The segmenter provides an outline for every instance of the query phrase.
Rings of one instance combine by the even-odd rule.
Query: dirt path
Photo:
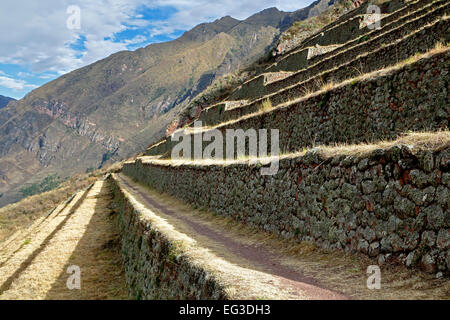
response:
[[[121,262],[118,237],[109,205],[111,197],[105,181],[97,181],[89,191],[81,192],[69,203],[58,209],[44,221],[40,222],[27,239],[17,239],[16,249],[3,255],[4,259],[0,269],[0,299],[127,299],[127,291]],[[79,266],[81,273],[81,289],[69,290],[67,286],[67,281],[71,275],[67,273],[69,266]],[[11,249],[13,244],[8,244]]]
[[[294,240],[283,240],[274,235],[250,228],[230,218],[221,217],[205,211],[196,209],[166,194],[159,193],[123,175],[116,175],[123,186],[140,202],[169,223],[178,231],[189,236],[216,256],[224,259],[231,264],[247,269],[261,272],[256,276],[248,273],[252,280],[274,284],[263,277],[272,276],[280,290],[289,291],[289,299],[448,299],[450,292],[450,282],[443,279],[436,279],[431,275],[399,266],[381,265],[382,279],[382,286],[380,290],[369,290],[366,285],[367,277],[367,267],[375,263],[362,255],[346,254],[341,251],[325,251],[306,243],[299,243]],[[265,298],[274,298],[267,295]],[[252,282],[249,280],[246,285]]]
[[[299,299],[331,299],[335,300],[348,299],[345,295],[328,289],[322,286],[318,280],[307,276],[300,270],[280,264],[281,257],[261,246],[246,244],[236,239],[235,235],[227,235],[219,228],[207,225],[189,215],[183,210],[179,208],[165,204],[154,194],[147,192],[141,187],[131,182],[129,178],[122,176],[118,176],[122,183],[127,187],[129,192],[131,192],[140,198],[146,205],[155,209],[158,213],[171,218],[170,222],[183,231],[187,231],[190,236],[209,249],[235,263],[237,263],[245,267],[268,273],[276,278],[281,286],[280,289],[287,290],[295,297]]]

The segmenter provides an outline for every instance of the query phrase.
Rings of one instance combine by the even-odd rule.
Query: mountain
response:
[[[295,20],[307,18],[312,10],[321,1],[316,1],[308,7],[292,13],[282,12],[275,8],[266,9],[242,21],[227,16],[213,22],[201,24],[186,32],[179,38],[169,42],[150,45],[133,52],[125,51],[114,54],[109,57],[65,75],[33,91],[19,101],[14,101],[0,111],[0,206],[19,200],[22,196],[20,189],[56,173],[62,177],[68,177],[74,173],[100,167],[108,161],[123,159],[138,152],[163,135],[166,128],[180,109],[217,78],[250,63],[267,52],[276,41],[280,33],[290,27]]]
[[[13,98],[8,97],[0,95],[0,109],[7,106],[10,101],[15,101],[15,99]]]

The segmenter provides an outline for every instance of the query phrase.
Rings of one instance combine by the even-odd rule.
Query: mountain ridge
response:
[[[14,101],[16,101],[16,99],[9,97],[1,95],[0,96],[0,109],[5,107],[7,106],[9,102]]]

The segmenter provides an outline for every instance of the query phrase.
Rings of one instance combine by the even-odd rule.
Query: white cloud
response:
[[[283,11],[289,12],[298,10],[302,8],[306,7],[316,0],[300,0],[295,1],[291,0],[276,0],[275,2],[275,6],[279,9]]]
[[[49,71],[63,73],[96,61],[118,51],[126,49],[126,43],[118,44],[103,39],[124,29],[123,23],[130,19],[136,7],[146,2],[145,0],[106,0],[98,1],[80,0],[76,1],[70,0],[48,0],[44,1],[26,0],[1,0],[0,5],[0,29],[6,31],[0,34],[0,63],[5,63],[23,65],[29,65],[32,72],[44,72]],[[81,30],[68,30],[66,21],[69,17],[66,10],[69,5],[78,5],[81,9]],[[87,38],[86,46],[87,52],[80,58],[77,51],[69,47],[69,43],[75,43],[81,33]]]
[[[37,86],[31,84],[27,84],[24,80],[19,80],[15,79],[5,76],[0,76],[0,86],[17,91],[20,91],[26,89],[35,89]]]
[[[18,72],[17,75],[18,77],[25,78],[33,77],[34,75],[32,73],[26,72]]]
[[[116,33],[126,29],[125,25],[138,28],[147,27],[150,35],[167,34],[168,36],[176,30],[187,30],[200,23],[229,15],[239,19],[244,19],[250,15],[267,7],[276,6],[283,10],[294,10],[305,6],[314,0],[263,0],[259,1],[249,0],[224,0],[220,1],[200,0],[49,0],[42,1],[29,0],[1,0],[0,5],[0,29],[3,30],[0,35],[0,63],[7,63],[28,66],[31,71],[36,73],[51,72],[61,74],[86,65],[108,56],[113,53],[126,49],[128,45],[140,43],[146,40],[141,36],[125,40],[119,43],[104,38],[112,39]],[[146,21],[143,15],[136,14],[136,9],[144,5],[151,8],[165,7],[170,6],[178,9],[176,13],[164,21]],[[66,22],[69,16],[66,11],[70,5],[78,5],[81,9],[81,30],[68,30]],[[86,49],[82,54],[69,46],[77,41],[81,34],[86,38],[84,45]],[[14,83],[8,82],[9,84],[18,87],[22,84],[19,80]]]
[[[153,7],[166,5],[176,7],[179,11],[167,21],[163,23],[167,28],[180,29],[188,29],[198,24],[209,20],[229,15],[237,19],[242,20],[266,8],[272,7],[276,7],[280,10],[285,11],[293,11],[305,7],[315,0],[261,0],[257,1],[251,0],[223,0],[219,1],[201,0],[185,1],[187,0],[157,0],[151,2]]]

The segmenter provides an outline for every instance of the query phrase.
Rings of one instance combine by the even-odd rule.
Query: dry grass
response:
[[[156,159],[153,157],[142,157],[138,158],[140,162],[158,165],[171,166],[186,166],[190,165],[199,166],[224,166],[238,164],[260,163],[265,164],[275,160],[290,159],[302,156],[313,149],[326,158],[341,155],[349,155],[361,157],[366,155],[377,149],[388,149],[396,145],[406,145],[410,146],[412,152],[417,152],[423,150],[432,150],[437,151],[450,147],[450,131],[429,132],[412,132],[406,133],[397,139],[378,141],[371,143],[349,144],[344,143],[324,146],[318,145],[309,148],[305,148],[300,151],[291,153],[282,153],[278,156],[274,156],[253,158],[248,156],[233,160],[218,160],[208,159],[194,160],[182,159],[178,160],[166,159]]]
[[[418,53],[404,60],[385,68],[364,74],[361,70],[356,69],[360,75],[356,77],[348,79],[339,83],[330,82],[329,85],[318,85],[316,86],[322,88],[314,93],[314,95],[321,94],[333,89],[357,82],[378,77],[402,68],[408,65],[429,57],[433,55],[442,53],[450,50],[450,43],[444,44],[441,42],[437,42],[434,48],[423,54]],[[296,99],[284,104],[277,105],[276,108],[303,101],[312,95],[307,96],[301,96]],[[348,61],[346,64],[334,67],[334,68],[325,71],[315,76],[320,83],[322,74],[324,74],[338,69],[349,63]],[[295,84],[267,96],[268,97],[278,94],[283,91],[297,86],[299,84]],[[373,53],[374,52],[366,52],[359,55],[352,61],[355,61],[363,57]],[[317,63],[299,71],[297,73],[303,72],[305,70],[313,67],[323,62],[322,60]],[[396,40],[395,42],[388,45],[396,45],[396,43],[410,36],[411,35],[406,35],[404,38]],[[413,32],[416,33],[433,24],[432,23],[424,27]],[[333,59],[335,56],[326,59]],[[308,79],[303,82],[307,82],[311,79]],[[264,99],[267,97],[263,97],[260,99]]]
[[[404,15],[396,20],[392,21],[388,24],[383,24],[383,30],[388,30],[378,36],[382,36],[389,32],[395,29],[390,28],[391,25],[404,17]],[[360,45],[358,39],[352,39],[340,45],[340,47],[345,47],[350,44],[356,44],[355,46]],[[293,51],[282,57],[281,61],[288,58],[290,56],[296,54],[306,48],[302,47],[299,49]],[[348,23],[348,19],[330,28],[327,32],[334,29],[339,27],[344,24]],[[376,32],[379,32],[379,30],[373,30],[365,34],[365,36],[370,37],[370,35]],[[389,14],[383,15],[383,19],[391,15],[397,14],[397,10]],[[311,40],[321,35],[321,29],[319,32],[309,39]],[[414,19],[417,21],[421,18],[426,14],[423,15]],[[349,19],[359,19],[361,16],[357,16]],[[376,1],[385,2],[391,0],[374,0]],[[443,19],[448,18],[448,15],[444,14]],[[425,6],[426,7],[434,5],[432,3]],[[418,1],[414,1],[412,4],[416,3]],[[267,68],[268,69],[272,67],[272,65]],[[273,64],[276,65],[279,61]],[[333,55],[330,59],[334,58]],[[398,9],[402,10],[403,8]],[[400,26],[396,28],[400,28]]]
[[[269,111],[273,109],[273,107],[272,103],[268,97],[267,99],[262,102],[260,107],[259,111],[264,113]]]
[[[217,125],[204,127],[205,130],[220,128],[243,121],[253,117],[259,116],[265,113],[272,112],[275,110],[285,108],[305,101],[312,97],[324,94],[332,90],[368,80],[372,80],[376,78],[381,77],[401,69],[408,65],[415,63],[420,60],[429,58],[434,55],[450,51],[450,44],[443,45],[442,43],[438,43],[436,47],[423,54],[417,54],[386,68],[378,70],[345,80],[339,83],[330,82],[323,85],[322,88],[314,92],[304,91],[305,95],[300,96],[287,102],[281,103],[275,106],[271,109],[267,111],[260,110],[245,115],[241,117],[223,122]],[[258,103],[278,94],[282,91],[290,89],[299,85],[295,84],[279,91],[268,95],[257,100],[253,103]]]
[[[15,252],[13,257],[9,259],[1,267],[0,283],[10,283],[4,292],[0,292],[0,299],[127,299],[127,293],[120,255],[117,230],[109,209],[110,195],[104,181],[98,181],[85,197],[80,195],[75,202],[79,204],[68,207],[60,214],[55,216],[36,230],[28,245]],[[66,284],[68,277],[67,268],[75,264],[81,268],[82,290],[68,290]]]
[[[441,42],[437,42],[434,48],[436,50],[441,50],[445,48],[445,45]],[[447,45],[448,47],[448,44]]]
[[[300,87],[301,96],[304,98],[310,97],[314,92],[310,87]],[[288,102],[287,100],[286,102]]]
[[[330,90],[336,86],[336,83],[334,81],[330,81],[326,83],[321,86],[320,90],[322,91],[326,91]]]
[[[407,133],[395,140],[378,141],[374,143],[359,144],[355,145],[349,144],[337,144],[333,146],[319,146],[320,152],[329,158],[337,155],[344,155],[363,156],[368,154],[377,149],[388,149],[396,145],[409,145],[414,153],[423,150],[431,150],[435,151],[448,148],[450,147],[450,131],[439,131],[437,132],[413,132]]]
[[[0,243],[12,234],[16,230],[20,230],[54,208],[60,203],[66,200],[77,191],[84,189],[106,173],[119,171],[122,167],[125,161],[121,161],[110,165],[103,169],[95,171],[89,174],[76,174],[60,185],[57,189],[47,192],[26,198],[17,203],[8,205],[0,209]]]
[[[296,22],[280,36],[279,44],[283,42],[288,41],[288,47],[286,52],[289,52],[299,47],[302,48],[320,35],[324,29],[328,27],[330,23],[334,22],[349,10],[353,9],[349,2],[345,1],[341,3],[333,5],[327,10],[317,16],[312,17],[305,20]],[[345,23],[350,19],[358,19],[359,16],[346,19],[327,30],[332,30]],[[289,45],[291,40],[295,39],[295,45]]]
[[[378,291],[368,290],[365,285],[367,278],[366,272],[368,265],[378,264],[362,254],[347,254],[341,251],[332,251],[319,248],[312,243],[281,239],[280,237],[249,227],[230,218],[217,216],[206,211],[200,212],[196,211],[198,215],[207,220],[212,224],[221,227],[227,234],[244,242],[249,245],[259,245],[267,248],[274,253],[283,255],[282,264],[294,268],[302,270],[306,275],[319,279],[321,283],[330,288],[344,293],[356,299],[446,299],[450,294],[450,283],[444,279],[437,280],[431,275],[425,274],[419,271],[409,270],[402,266],[386,265],[382,267],[382,290]]]
[[[329,60],[334,59],[339,55],[345,53],[345,51],[341,51],[327,58],[323,61],[318,61],[314,64],[302,69],[292,73],[292,76],[305,71],[308,69],[315,67],[325,61]],[[362,46],[365,44],[353,39],[342,45],[339,47],[345,47],[349,44],[356,44],[347,48],[347,50],[354,47]],[[394,29],[390,29],[385,26],[382,28],[388,30],[381,34],[370,40],[370,41],[374,41],[376,39],[383,37],[386,33],[391,32],[402,27],[403,26],[399,26]],[[290,55],[294,54],[306,49],[302,48],[301,49],[291,53],[282,58],[283,60],[290,56]],[[432,25],[432,23],[418,29],[412,33],[416,33],[422,30],[428,26]],[[367,55],[372,52],[366,52],[355,58],[357,59]],[[401,40],[406,38],[410,36],[411,34],[397,40],[392,44],[394,45]],[[373,30],[364,36],[367,37],[374,32],[377,32],[377,30]],[[428,13],[426,13],[423,15],[414,19],[414,21],[417,21]],[[441,18],[444,20],[448,20],[448,15],[445,15]],[[339,68],[338,66],[330,70],[335,70]],[[359,70],[357,70],[361,76],[362,72]],[[382,48],[389,46],[384,44]],[[329,71],[323,71],[322,74],[323,74]],[[447,47],[449,46],[447,43]],[[437,21],[440,19],[436,20]],[[396,21],[392,22],[393,23]]]
[[[261,107],[255,112],[250,113],[238,118],[229,120],[216,125],[208,126],[204,126],[201,130],[207,130],[221,128],[272,111],[276,109],[284,108],[307,100],[312,97],[318,96],[335,89],[383,76],[423,59],[429,58],[433,55],[443,53],[450,50],[450,43],[444,44],[438,41],[434,48],[423,54],[416,54],[402,61],[400,61],[388,67],[364,74],[358,69],[358,76],[336,83],[332,81],[324,83],[321,77],[326,73],[336,70],[351,62],[351,61],[344,64],[325,71],[315,76],[316,80],[316,87],[321,88],[315,91],[303,88],[300,89],[301,95],[296,98],[286,102],[281,103],[270,108],[265,108]],[[302,82],[288,86],[278,91],[257,99],[248,105],[241,106],[240,108],[256,104],[264,104],[264,101],[282,92],[293,88],[309,81],[314,78],[310,78]],[[312,68],[324,61],[319,61],[315,64],[307,67],[292,74],[292,76],[311,68]],[[374,52],[367,52],[357,56],[353,61],[370,54]],[[388,45],[396,45],[396,43],[412,35],[413,34],[409,34],[402,38]],[[415,33],[419,32],[428,26],[432,25],[433,22],[413,32]],[[327,60],[335,58],[335,56],[330,56]],[[448,16],[444,16],[442,19],[448,19]],[[377,37],[383,36],[383,33]],[[419,16],[416,20],[420,18]]]
[[[376,5],[380,5],[389,1],[392,1],[390,0],[371,0],[370,3]]]
[[[166,142],[167,139],[164,139],[154,144],[150,145],[147,149],[148,150],[152,149]]]
[[[60,187],[54,190],[26,198],[17,203],[0,208],[0,242],[13,233],[14,231],[22,228],[36,219],[49,211],[60,203],[68,198],[78,190],[85,188],[97,179],[96,177],[84,175],[75,175],[67,181],[63,183]]]

